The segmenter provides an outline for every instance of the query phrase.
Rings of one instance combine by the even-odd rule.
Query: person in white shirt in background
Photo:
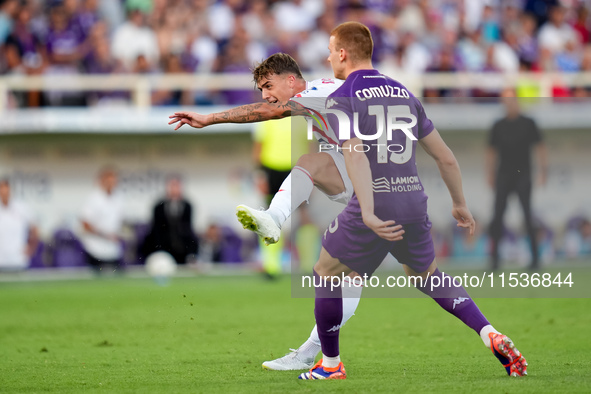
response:
[[[145,22],[146,14],[140,9],[136,7],[132,7],[128,12],[128,20],[114,31],[111,45],[113,56],[122,63],[127,70],[132,70],[139,56],[143,56],[148,63],[150,69],[157,67],[160,56],[157,39],[155,33],[151,27],[147,26]]]
[[[81,240],[86,253],[89,265],[99,273],[105,265],[113,265],[116,270],[122,268],[123,248],[120,237],[123,221],[123,199],[116,191],[118,180],[117,170],[112,167],[105,167],[99,171],[98,180],[98,187],[89,196],[83,206],[80,218],[83,229]]]
[[[19,202],[11,199],[11,190],[9,178],[0,178],[0,271],[16,271],[28,269],[30,262],[30,258],[36,249],[38,240],[38,231],[32,220],[32,215],[25,205]]]

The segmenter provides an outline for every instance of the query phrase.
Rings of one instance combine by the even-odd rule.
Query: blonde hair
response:
[[[335,36],[335,42],[336,50],[345,49],[353,62],[356,63],[363,61],[371,60],[373,49],[373,42],[371,33],[368,27],[358,22],[344,22],[331,31],[331,36]]]

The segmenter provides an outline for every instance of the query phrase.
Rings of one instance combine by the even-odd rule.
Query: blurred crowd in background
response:
[[[484,72],[489,73],[540,72],[591,72],[591,0],[190,0],[0,0],[0,75],[41,75],[132,74],[159,75],[168,74],[249,73],[254,64],[277,52],[286,52],[296,59],[305,73],[333,74],[327,62],[329,36],[332,29],[343,21],[359,21],[370,27],[375,42],[374,61],[381,71],[392,76],[436,72]],[[0,217],[18,226],[19,232],[12,231],[9,226],[0,226],[0,249],[12,250],[17,259],[16,269],[52,266],[102,266],[104,262],[119,267],[142,263],[153,251],[166,250],[181,264],[199,261],[235,263],[257,259],[257,238],[239,235],[229,227],[213,224],[197,235],[190,227],[192,209],[182,197],[179,179],[173,177],[167,187],[167,197],[155,203],[151,223],[123,223],[121,217],[108,218],[100,213],[101,204],[109,212],[118,212],[108,207],[108,199],[101,190],[79,215],[83,229],[78,234],[67,229],[56,229],[49,239],[40,240],[34,225],[34,213],[10,202],[10,183],[8,179],[0,181]],[[591,255],[591,223],[586,216],[568,217],[558,233],[536,218],[536,236],[540,259],[544,263],[560,258],[578,258]],[[131,97],[128,91],[72,92],[10,92],[9,105],[13,107],[82,106],[130,103]],[[484,223],[474,237],[468,237],[450,222],[448,227],[433,228],[433,234],[438,256],[466,262],[487,261],[491,241]],[[230,91],[163,90],[151,92],[153,106],[206,105],[236,105],[260,100],[260,95],[255,89]],[[505,229],[499,253],[503,259],[524,262],[531,259],[527,237]],[[442,97],[496,97],[501,90],[428,89],[421,93],[432,101]],[[565,88],[558,83],[551,92],[556,97],[591,97],[591,87]],[[93,237],[111,244],[113,252],[108,256],[93,256]],[[536,88],[517,86],[517,96],[536,96]],[[294,258],[305,253],[293,244],[285,248]],[[312,245],[305,254],[315,256],[318,245]]]
[[[202,232],[198,232],[190,225],[195,215],[199,215],[198,202],[187,200],[183,193],[182,181],[178,174],[172,174],[166,179],[166,195],[154,202],[151,219],[146,222],[128,222],[122,210],[123,194],[117,190],[118,172],[106,166],[99,174],[97,187],[82,203],[82,210],[76,214],[80,222],[79,229],[64,227],[56,228],[49,237],[40,237],[34,212],[19,200],[12,198],[9,178],[0,179],[0,246],[0,272],[53,267],[58,268],[89,267],[100,273],[109,270],[124,272],[127,267],[143,265],[152,253],[164,250],[179,264],[197,267],[202,263],[214,263],[236,266],[246,262],[249,269],[258,268],[261,260],[266,273],[265,259],[269,258],[266,247],[260,247],[256,235],[247,231],[238,232],[222,222],[211,221]],[[562,228],[551,228],[538,217],[533,217],[540,265],[545,266],[555,261],[578,260],[591,257],[591,221],[584,214],[566,218]],[[450,220],[447,226],[433,226],[432,232],[437,258],[444,263],[448,259],[454,263],[476,266],[489,264],[491,242],[486,223],[477,218],[477,227],[474,237],[458,228],[455,221]],[[310,268],[314,263],[320,249],[320,230],[309,220],[300,217],[295,235],[283,234],[284,244],[279,249],[279,255],[272,253],[277,265],[273,267],[273,274],[289,269],[291,263]],[[529,240],[524,229],[504,227],[498,253],[502,260],[518,266],[526,266],[532,259]],[[295,216],[308,214],[302,207]]]
[[[553,71],[569,73],[591,71],[591,1],[585,0],[245,0],[0,0],[0,74],[55,75],[133,73],[145,74],[249,72],[253,65],[273,53],[285,52],[295,57],[305,72],[331,72],[326,62],[328,38],[331,30],[343,21],[359,21],[370,27],[375,42],[374,61],[391,75],[431,72],[482,72]],[[197,93],[188,91],[159,91],[152,95],[152,105],[239,104],[259,98],[251,91]],[[106,98],[129,99],[126,91],[52,97],[41,94],[15,95],[13,106],[71,105],[92,105]],[[557,89],[552,93],[556,96],[589,96],[591,91],[585,88]],[[455,95],[458,91],[425,91],[428,96]]]

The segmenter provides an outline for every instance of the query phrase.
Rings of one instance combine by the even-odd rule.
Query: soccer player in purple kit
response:
[[[300,115],[307,116],[324,111],[326,98],[331,93],[343,82],[332,79],[305,80],[296,61],[289,54],[277,53],[270,56],[254,68],[253,77],[266,102],[250,104],[207,115],[190,112],[176,112],[169,117],[176,130],[186,123],[196,129],[219,123],[249,123]],[[353,193],[352,185],[346,173],[343,155],[335,151],[330,151],[307,154],[299,158],[290,175],[282,184],[280,191],[274,197],[268,210],[258,211],[243,205],[237,206],[237,216],[243,225],[261,236],[266,243],[275,243],[279,239],[281,226],[291,214],[291,210],[309,199],[314,186],[326,194],[330,200],[346,204]],[[316,327],[313,327],[309,337],[301,346],[282,357],[264,362],[263,368],[271,370],[305,370],[313,366],[317,355],[320,351],[320,343]],[[353,315],[359,303],[362,290],[362,286],[350,286],[343,297],[343,320],[339,323],[342,327]],[[314,134],[321,144],[336,144],[337,137],[328,130],[314,128]],[[360,278],[355,278],[356,274],[352,273],[349,280],[359,283]],[[400,237],[400,232],[394,237]]]
[[[374,70],[371,61],[373,43],[369,29],[356,21],[340,24],[331,33],[329,44],[329,59],[336,78],[346,79],[342,86],[328,97],[326,105],[333,130],[338,133],[347,168],[355,193],[344,210],[325,233],[319,259],[314,268],[316,321],[323,357],[310,371],[299,375],[300,379],[343,379],[347,376],[339,353],[339,334],[342,317],[342,287],[330,287],[330,280],[321,286],[322,280],[356,271],[361,275],[371,276],[389,252],[402,264],[407,275],[415,277],[415,286],[476,332],[499,360],[511,376],[526,376],[527,363],[510,339],[493,328],[463,287],[452,285],[451,278],[438,270],[430,232],[431,224],[427,215],[427,197],[418,176],[415,159],[417,141],[435,161],[452,199],[452,216],[458,221],[457,225],[467,229],[473,234],[475,223],[464,199],[460,169],[455,157],[426,115],[421,103],[402,84]],[[402,225],[404,232],[403,240],[393,241],[396,225]]]

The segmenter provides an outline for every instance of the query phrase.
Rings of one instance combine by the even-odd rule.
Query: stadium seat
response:
[[[65,229],[57,229],[53,236],[53,256],[52,260],[55,267],[82,267],[87,265],[86,258],[82,244],[72,231]]]

